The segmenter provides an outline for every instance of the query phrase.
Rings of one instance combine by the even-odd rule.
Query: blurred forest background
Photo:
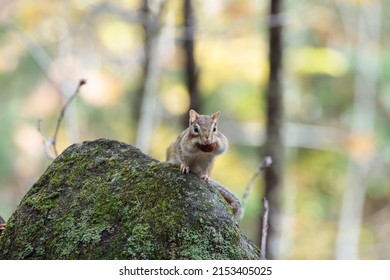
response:
[[[269,72],[268,51],[268,32],[270,26],[279,25],[283,28],[283,65],[282,84],[284,115],[282,125],[283,161],[283,177],[279,195],[280,207],[277,244],[271,247],[272,255],[280,259],[390,259],[390,96],[390,21],[390,1],[370,0],[332,0],[284,1],[279,14],[269,17],[269,1],[243,0],[193,0],[190,15],[184,4],[191,1],[161,0],[90,0],[78,1],[40,0],[0,0],[0,214],[8,220],[23,196],[51,162],[45,152],[42,135],[37,128],[38,119],[42,119],[41,128],[46,137],[52,137],[62,107],[75,91],[80,79],[86,79],[87,83],[69,106],[59,132],[57,146],[60,152],[73,143],[105,137],[134,144],[158,160],[165,160],[165,148],[183,130],[189,108],[194,105],[201,113],[210,114],[221,110],[220,129],[230,140],[230,151],[217,159],[212,176],[241,196],[264,155],[267,116],[266,95]],[[250,197],[241,228],[251,241],[259,244],[264,178],[259,176]]]

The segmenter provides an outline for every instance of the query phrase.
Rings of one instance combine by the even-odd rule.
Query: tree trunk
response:
[[[355,90],[351,120],[351,139],[356,139],[365,142],[369,145],[373,138],[375,126],[375,98],[378,87],[378,80],[379,76],[378,72],[380,60],[379,49],[381,30],[381,2],[373,3],[370,7],[361,6],[358,15],[358,20],[356,26],[356,36],[358,43],[356,47],[356,53],[357,57],[356,64]],[[359,259],[359,242],[362,224],[367,182],[372,170],[372,165],[374,161],[374,149],[373,147],[365,152],[361,150],[350,150],[348,161],[346,176],[346,184],[343,196],[336,241],[336,259]]]
[[[135,142],[137,147],[141,149],[143,152],[148,153],[150,146],[155,117],[157,109],[157,99],[158,85],[160,74],[160,55],[159,51],[160,45],[160,36],[161,24],[160,19],[163,8],[164,1],[161,2],[157,15],[152,14],[149,7],[148,0],[144,0],[142,10],[144,14],[144,25],[145,35],[144,48],[145,52],[144,71],[144,78],[142,90],[140,94],[139,115],[136,141]]]
[[[281,134],[282,128],[283,115],[282,76],[282,61],[283,57],[282,42],[282,24],[277,19],[281,9],[282,0],[271,0],[270,10],[269,41],[269,62],[270,68],[269,79],[266,97],[267,111],[267,133],[265,147],[265,154],[272,157],[273,163],[265,172],[265,197],[269,200],[270,212],[267,248],[270,250],[267,253],[267,259],[273,259],[277,258],[277,241],[279,237],[280,219],[280,206],[279,197],[282,180],[282,172],[283,150]]]
[[[185,54],[185,72],[187,88],[189,94],[190,100],[190,108],[200,112],[199,104],[198,77],[198,72],[194,56],[195,42],[195,24],[194,17],[193,13],[192,0],[184,0],[184,23],[183,46]],[[188,127],[188,117],[185,113],[183,120],[184,127]]]

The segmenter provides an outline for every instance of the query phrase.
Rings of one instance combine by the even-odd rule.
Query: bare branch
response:
[[[74,93],[68,100],[64,105],[61,111],[61,113],[59,119],[58,119],[54,135],[53,136],[53,145],[54,153],[56,157],[58,156],[58,152],[56,146],[56,142],[59,129],[60,126],[66,110],[69,105],[73,100],[79,92],[80,88],[85,84],[86,84],[86,80],[82,79],[79,82],[78,87],[77,87],[75,92]]]
[[[261,172],[263,170],[269,167],[272,163],[272,159],[270,156],[266,156],[254,174],[251,178],[247,186],[244,194],[242,198],[242,218],[245,211],[246,204],[249,197],[249,195],[253,187],[254,183],[254,182],[257,177]]]
[[[55,159],[58,155],[57,147],[56,146],[57,138],[60,126],[67,108],[69,105],[77,95],[79,92],[81,87],[86,84],[86,80],[85,79],[81,79],[74,93],[73,94],[67,101],[64,105],[61,111],[59,118],[58,118],[55,130],[53,137],[49,138],[47,138],[44,134],[42,130],[41,125],[42,120],[38,120],[38,130],[41,134],[43,136],[45,152],[47,156],[51,159]],[[54,148],[53,149],[54,155],[50,152],[50,147]]]
[[[263,199],[263,208],[264,208],[262,220],[262,232],[261,241],[260,254],[259,259],[262,260],[266,260],[266,253],[267,241],[267,237],[269,225],[268,221],[269,211],[269,205],[268,201],[264,196]]]

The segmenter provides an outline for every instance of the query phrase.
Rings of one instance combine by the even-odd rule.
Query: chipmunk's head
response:
[[[197,139],[197,144],[201,145],[201,150],[205,152],[212,152],[216,147],[216,143],[215,134],[217,131],[218,120],[220,116],[220,111],[210,116],[206,115],[199,115],[195,110],[190,110],[189,115],[189,126],[194,139]]]

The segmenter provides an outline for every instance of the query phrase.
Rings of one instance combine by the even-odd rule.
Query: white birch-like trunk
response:
[[[379,58],[378,53],[380,34],[381,10],[380,0],[360,7],[358,18],[357,31],[357,42],[356,47],[357,65],[355,83],[355,91],[350,131],[352,138],[357,137],[368,137],[369,140],[374,132],[375,108],[375,95],[377,91],[378,71]],[[345,188],[341,207],[336,244],[336,259],[359,259],[359,241],[363,215],[366,188],[373,157],[373,152],[364,154],[357,151],[350,151],[347,168]]]

